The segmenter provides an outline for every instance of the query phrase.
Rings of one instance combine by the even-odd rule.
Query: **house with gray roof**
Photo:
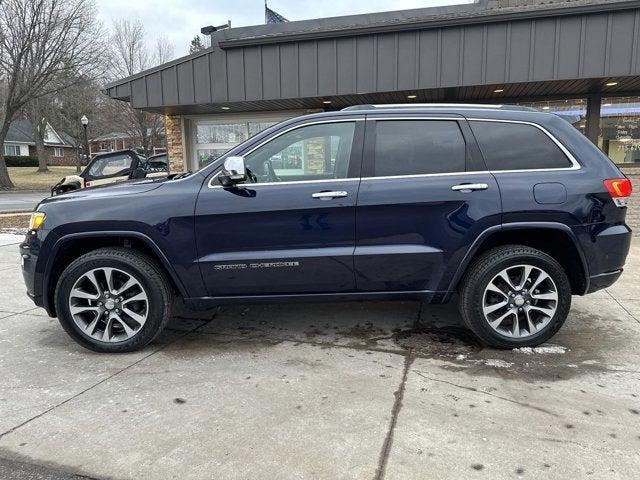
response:
[[[3,146],[4,156],[27,157],[37,157],[33,125],[30,120],[24,118],[13,120],[10,126]],[[49,154],[49,164],[54,165],[74,165],[76,157],[75,142],[70,136],[63,132],[58,132],[49,124],[47,124],[45,138],[45,148]]]

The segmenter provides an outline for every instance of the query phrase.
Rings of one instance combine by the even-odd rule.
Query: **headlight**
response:
[[[33,212],[30,219],[29,226],[29,230],[39,230],[44,223],[46,217],[45,213],[41,212]]]

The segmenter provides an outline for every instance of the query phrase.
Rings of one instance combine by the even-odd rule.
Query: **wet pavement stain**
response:
[[[416,317],[412,320],[406,316],[389,321],[389,311],[396,305],[391,303],[368,309],[359,304],[324,305],[325,310],[317,313],[315,307],[301,306],[301,317],[307,316],[306,321],[293,322],[289,310],[282,307],[273,310],[251,306],[246,306],[223,310],[224,318],[219,314],[209,325],[214,330],[192,333],[189,337],[203,337],[202,333],[212,338],[211,342],[197,342],[197,353],[205,354],[208,348],[211,354],[227,351],[255,351],[289,341],[299,344],[311,344],[323,349],[342,348],[407,355],[411,353],[414,357],[441,360],[440,368],[473,376],[492,376],[506,379],[517,378],[531,383],[560,381],[587,374],[630,371],[628,365],[611,365],[612,354],[631,341],[621,324],[619,329],[606,322],[607,318],[579,307],[572,309],[567,323],[551,342],[540,349],[497,350],[484,347],[469,330],[463,326],[455,305],[415,305]],[[369,319],[355,323],[349,323],[350,313],[362,315],[364,309]],[[280,315],[288,315],[288,321],[279,322]],[[307,315],[316,315],[311,322]],[[601,382],[598,388],[608,388]]]

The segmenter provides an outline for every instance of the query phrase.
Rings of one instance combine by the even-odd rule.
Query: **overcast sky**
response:
[[[151,44],[158,34],[165,35],[174,46],[176,57],[187,54],[190,40],[206,25],[219,25],[231,20],[234,27],[260,24],[264,23],[264,0],[96,0],[102,21],[109,27],[113,19],[122,18],[140,18],[144,24]],[[473,0],[268,0],[269,7],[292,21],[297,20],[362,13],[386,11],[410,8],[418,8],[459,3],[473,3]]]

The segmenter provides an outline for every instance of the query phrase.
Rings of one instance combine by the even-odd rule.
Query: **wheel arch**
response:
[[[493,247],[510,244],[526,245],[540,250],[554,257],[564,268],[570,280],[573,294],[582,295],[588,291],[589,285],[589,270],[585,255],[578,239],[570,227],[563,223],[551,222],[524,222],[520,223],[509,223],[488,228],[479,235],[467,252],[455,273],[443,301],[448,301],[453,292],[457,290],[462,279],[472,261],[484,252]],[[548,234],[544,236],[540,236],[541,231]]]
[[[69,259],[74,258],[99,248],[114,246],[123,246],[140,251],[154,258],[166,272],[173,287],[184,299],[188,296],[184,285],[164,253],[152,239],[143,233],[131,231],[93,231],[69,234],[58,239],[53,247],[45,268],[42,287],[44,306],[48,313],[55,316],[55,306],[54,295],[57,282]]]

